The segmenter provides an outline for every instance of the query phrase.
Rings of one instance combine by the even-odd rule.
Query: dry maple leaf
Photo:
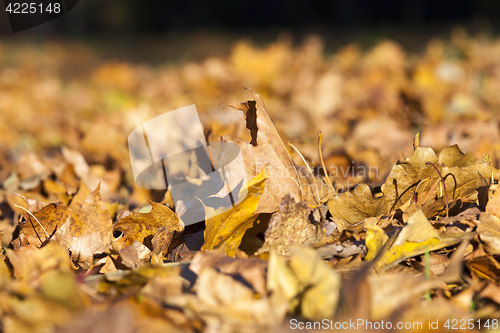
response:
[[[105,246],[111,242],[111,237],[112,223],[110,215],[104,203],[100,194],[100,182],[95,190],[85,199],[79,215],[78,216],[84,224],[82,233],[87,234],[98,232],[103,243]]]
[[[70,220],[71,235],[79,235],[83,227],[83,221],[66,206],[60,202],[56,203],[51,203],[44,207],[40,211],[29,214],[24,213],[25,221],[18,223],[22,233],[26,236],[29,243],[38,247],[51,238],[56,232],[60,228],[69,220]]]
[[[323,225],[326,212],[322,207],[311,208],[303,202],[296,202],[291,196],[286,195],[282,200],[279,212],[275,213],[269,222],[269,226],[265,234],[265,241],[262,247],[255,253],[258,254],[273,250],[282,255],[290,255],[292,247],[305,247],[313,245],[319,241],[323,235]]]
[[[277,211],[282,198],[287,194],[298,200],[302,200],[302,194],[298,174],[285,146],[284,145],[269,116],[261,96],[250,89],[255,100],[233,105],[229,104],[233,109],[243,111],[246,121],[246,127],[250,130],[252,139],[250,143],[236,142],[239,146],[243,155],[245,165],[243,166],[250,178],[255,177],[264,167],[268,167],[270,177],[268,182],[266,182],[266,188],[255,214]]]
[[[470,152],[464,154],[457,145],[454,145],[449,147],[444,148],[439,154],[438,159],[439,164],[448,167],[463,167],[472,165],[476,164],[474,155]]]
[[[430,148],[417,147],[413,153],[403,161],[396,164],[392,169],[381,189],[384,194],[384,199],[390,204],[391,210],[397,209],[411,199],[413,195],[414,186],[417,186],[421,180],[422,182],[419,187],[422,191],[426,190],[438,179],[438,175],[432,167],[426,165],[427,161],[436,164],[438,159],[434,151]],[[423,180],[429,177],[430,180],[424,182]]]
[[[371,190],[369,186],[361,183],[356,186],[352,191],[342,193],[339,195],[330,199],[327,204],[332,217],[344,220],[346,222],[352,224],[360,222],[369,217],[376,217],[388,213],[389,203],[385,197],[375,198],[372,194]]]
[[[131,246],[135,241],[139,241],[151,250],[153,249],[152,239],[157,233],[160,228],[165,227],[166,230],[173,231],[180,233],[184,230],[184,224],[172,210],[167,206],[150,201],[152,207],[150,212],[146,213],[133,213],[119,220],[114,224],[113,229],[114,242],[121,247]],[[165,240],[167,249],[173,239],[174,233],[169,233],[169,239]]]

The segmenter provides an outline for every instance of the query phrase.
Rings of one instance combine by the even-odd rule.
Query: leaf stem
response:
[[[330,180],[329,173],[325,166],[324,160],[322,154],[321,144],[322,140],[322,135],[321,131],[319,132],[318,133],[318,150],[321,163],[322,167],[324,171],[327,182],[327,183],[334,195],[335,193],[335,191],[332,185],[331,178]]]
[[[413,202],[417,202],[417,191],[420,184],[431,179],[431,177],[427,177],[427,178],[420,180],[416,186],[414,190],[413,198]]]
[[[428,161],[424,164],[427,166],[431,165],[436,171],[438,174],[440,178],[441,182],[443,186],[444,191],[444,195],[446,211],[446,217],[449,217],[449,205],[446,187],[444,181],[444,180],[439,170],[435,164],[432,162]]]
[[[296,147],[292,144],[288,142],[288,146],[289,144],[298,154],[302,160],[312,177],[314,177],[314,175],[310,167],[306,161],[304,157]],[[316,197],[313,196],[313,197],[318,205],[320,204],[321,200],[316,190]],[[311,186],[311,181],[310,183],[309,177],[305,176],[308,181],[310,186]]]
[[[292,144],[288,142],[288,146],[289,144],[298,154],[302,160],[309,172],[313,177],[314,175],[310,167],[306,161],[304,157],[296,147]]]

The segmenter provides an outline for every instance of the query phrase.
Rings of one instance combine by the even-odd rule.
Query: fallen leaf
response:
[[[159,228],[163,227],[167,230],[171,230],[181,233],[184,229],[184,225],[174,212],[167,206],[150,201],[152,207],[150,213],[132,213],[114,223],[113,230],[113,237],[118,240],[113,241],[123,247],[130,246],[137,240],[150,249],[153,248],[151,241],[157,232]]]
[[[386,269],[408,258],[439,249],[459,243],[464,240],[472,238],[476,233],[443,234],[441,234],[431,225],[421,210],[419,210],[412,215],[397,237],[392,245],[382,254],[380,259],[376,264],[379,269]]]
[[[77,214],[79,214],[85,201],[91,193],[91,192],[85,184],[85,183],[81,182],[80,186],[77,192],[73,197],[68,207]]]
[[[101,233],[97,231],[93,233],[88,233],[78,237],[74,237],[71,246],[69,250],[71,254],[71,259],[75,264],[83,269],[89,269],[93,264],[93,257],[96,252],[101,249],[106,245],[102,242]]]
[[[258,216],[256,213],[260,198],[265,188],[265,182],[268,177],[266,174],[266,167],[261,172],[247,183],[246,188],[242,189],[240,193],[239,203],[234,207],[228,210],[218,213],[215,211],[209,215],[213,216],[205,221],[206,227],[204,235],[205,239],[205,243],[200,250],[205,251],[221,249],[229,256],[235,256],[235,251],[241,243],[245,231],[252,227]],[[246,192],[246,198],[240,197]],[[211,209],[209,206],[205,209]]]
[[[371,224],[366,224],[366,233],[365,240],[367,249],[367,253],[365,257],[365,261],[370,261],[374,260],[377,255],[380,251],[385,243],[389,238],[386,234],[382,228],[373,223]]]
[[[233,258],[207,253],[197,252],[192,261],[189,267],[194,273],[199,274],[206,268],[212,268],[225,274],[230,275],[237,279],[242,279],[254,289],[254,291],[263,296],[267,295],[266,288],[266,272],[268,264],[267,261],[253,258],[247,259]]]
[[[180,245],[173,250],[167,257],[167,259],[176,262],[181,262],[185,261],[192,260],[195,255],[200,251],[204,243],[204,229],[196,233],[182,237],[186,241]]]
[[[496,281],[497,283],[500,279],[500,262],[498,261],[499,257],[495,256],[487,255],[489,256],[484,256],[473,258],[467,261],[467,266],[478,278],[483,279]]]
[[[125,247],[119,250],[120,257],[122,258],[122,263],[129,268],[134,269],[140,266],[144,262],[149,260],[151,256],[151,251],[144,245],[138,241],[134,241],[134,242],[131,246]]]
[[[475,159],[474,155],[470,152],[464,154],[456,144],[455,145],[442,149],[438,156],[438,160],[439,164],[445,167],[461,167],[470,166],[475,164]]]
[[[23,234],[26,235],[28,242],[38,247],[42,245],[42,243],[46,241],[64,224],[70,219],[70,225],[71,233],[73,236],[81,234],[82,229],[84,228],[82,220],[66,206],[60,202],[56,203],[51,203],[41,209],[40,211],[32,213],[34,217],[24,212],[25,221],[19,223]]]
[[[250,143],[236,142],[240,147],[245,163],[244,167],[249,175],[248,179],[255,177],[261,169],[267,166],[270,176],[258,207],[255,214],[262,213],[270,213],[278,210],[280,202],[285,195],[290,194],[295,200],[301,200],[302,196],[298,174],[288,152],[281,139],[268,114],[267,109],[260,95],[249,89],[254,97],[253,101],[230,105],[233,109],[243,111],[246,121],[246,127],[250,130],[252,139]]]
[[[289,261],[274,252],[271,252],[268,271],[268,288],[271,292],[280,294],[287,299],[290,304],[290,312],[297,312],[306,318],[312,320],[318,320],[328,318],[332,318],[335,313],[339,298],[340,278],[336,272],[328,268],[326,264],[319,260],[314,250],[306,248],[299,249],[294,247]]]
[[[500,190],[496,190],[492,197],[488,202],[486,206],[486,213],[496,216],[498,218],[500,218]]]
[[[213,319],[217,318],[219,323],[225,318],[223,322],[227,331],[235,331],[238,327],[250,325],[257,329],[276,325],[280,322],[284,316],[284,311],[274,307],[268,298],[262,298],[256,297],[253,291],[244,284],[231,276],[218,272],[214,269],[210,268],[204,268],[199,274],[194,288],[196,292],[196,299],[192,301],[192,306],[197,313],[206,319],[209,325],[214,325],[213,330],[216,327]]]
[[[39,249],[35,248],[28,248],[18,251],[7,249],[6,254],[14,270],[14,276],[21,281],[25,281],[39,285],[45,280],[47,276],[55,270],[66,272],[71,271],[70,261],[66,252],[56,241],[49,241],[47,244]]]
[[[408,274],[393,274],[369,275],[368,280],[370,286],[371,298],[371,315],[373,320],[379,320],[388,316],[399,308],[404,306],[430,289],[442,287],[447,283],[459,281],[462,268],[462,258],[469,242],[463,242],[457,249],[451,258],[451,262],[444,274],[440,276],[432,278],[426,278],[424,275],[416,276]]]
[[[361,183],[356,186],[352,191],[344,192],[337,196],[330,199],[327,203],[330,212],[333,218],[341,219],[350,224],[354,224],[362,221],[366,218],[380,216],[388,213],[389,208],[389,202],[385,197],[375,198],[372,194],[370,187],[368,185]]]
[[[157,231],[154,237],[152,238],[151,243],[153,248],[152,252],[155,254],[160,255],[160,254],[164,256],[168,253],[168,250],[175,232],[175,230],[170,230],[165,227],[160,227]]]
[[[313,245],[319,241],[323,235],[323,224],[326,212],[323,211],[322,207],[311,208],[303,202],[297,202],[291,196],[287,195],[281,200],[280,211],[276,213],[271,217],[267,231],[265,233],[265,241],[262,247],[255,254],[274,251],[282,255],[290,255],[292,247],[305,247]]]
[[[79,217],[84,224],[84,227],[82,231],[83,234],[90,234],[98,232],[103,244],[106,245],[111,242],[111,237],[112,223],[110,215],[104,203],[100,194],[100,182],[97,187],[85,200],[80,212]]]
[[[422,192],[428,189],[438,178],[436,171],[430,166],[426,166],[427,162],[437,163],[438,159],[434,151],[430,148],[417,147],[413,153],[403,161],[396,164],[392,169],[381,189],[384,194],[384,197],[392,209],[397,209],[413,197],[413,187],[417,185],[420,181],[429,177],[430,181],[423,182],[419,187]]]
[[[491,215],[487,213],[481,213],[479,219],[477,231],[486,251],[491,254],[500,254],[500,220],[497,216]]]

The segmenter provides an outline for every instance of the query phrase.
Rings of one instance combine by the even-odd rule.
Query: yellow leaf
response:
[[[239,204],[232,208],[224,212],[211,214],[213,217],[205,221],[206,227],[204,235],[205,239],[205,243],[200,250],[205,251],[219,249],[223,249],[226,254],[230,256],[235,256],[236,252],[235,250],[240,244],[245,231],[252,227],[254,222],[258,216],[254,214],[259,204],[259,199],[265,188],[265,181],[267,178],[265,167],[259,174],[248,182],[246,190],[247,194],[245,198],[241,200]],[[239,193],[245,193],[245,190]]]
[[[366,246],[368,251],[364,259],[371,262],[376,256],[382,248],[384,244],[389,238],[386,234],[383,229],[375,224],[371,224],[366,226],[366,234],[365,238]]]
[[[392,245],[382,256],[376,265],[381,269],[385,269],[402,261],[408,258],[439,249],[459,243],[463,240],[473,237],[475,233],[441,234],[431,225],[420,209],[409,218],[408,222],[401,231]]]

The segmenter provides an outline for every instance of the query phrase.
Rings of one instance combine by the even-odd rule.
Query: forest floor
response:
[[[232,44],[227,55],[204,55],[195,60],[151,63],[106,57],[95,47],[76,41],[29,43],[0,42],[0,229],[3,244],[0,260],[0,313],[3,332],[268,332],[327,328],[364,332],[379,327],[381,331],[500,330],[500,190],[500,40],[483,35],[470,36],[458,28],[446,40],[430,39],[421,53],[409,53],[394,41],[384,40],[369,48],[351,43],[326,56],[322,40],[314,35],[295,47],[287,37],[259,48],[244,40]],[[178,200],[173,184],[168,190],[142,188],[131,166],[129,133],[151,119],[195,103],[213,168],[209,171],[195,167],[203,160],[194,153],[184,165],[167,165],[179,169],[175,176],[200,194],[203,222],[191,218],[192,206]],[[238,183],[227,207],[219,202],[229,191],[204,194],[210,171],[220,168],[212,157],[220,142],[234,143],[238,157],[220,150],[222,163]],[[164,132],[177,132],[174,125]]]

